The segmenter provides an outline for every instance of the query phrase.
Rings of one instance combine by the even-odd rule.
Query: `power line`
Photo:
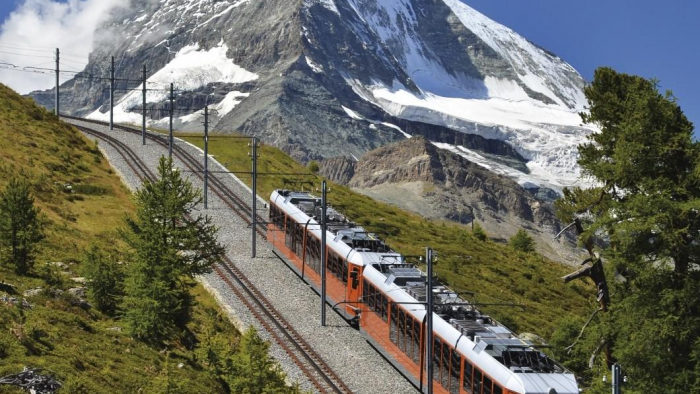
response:
[[[35,55],[26,54],[18,53],[14,52],[0,51],[0,53],[14,55],[29,57],[41,58],[45,58],[54,59],[54,57],[53,56]]]
[[[0,44],[0,48],[4,48],[12,50],[29,51],[38,52],[42,52],[44,53],[48,51],[53,52],[54,48],[42,47],[31,47],[14,45],[6,44]],[[80,54],[72,52],[61,50],[62,59],[65,54],[69,54],[68,58],[81,59],[88,57],[89,54]],[[69,56],[72,54],[74,56]]]

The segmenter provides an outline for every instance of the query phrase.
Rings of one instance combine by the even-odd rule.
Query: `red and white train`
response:
[[[443,285],[434,287],[433,343],[426,344],[425,323],[426,275],[413,265],[406,263],[403,256],[392,250],[380,239],[351,222],[333,208],[327,208],[327,298],[349,320],[359,321],[359,328],[368,340],[418,387],[426,385],[426,346],[433,346],[434,393],[446,394],[580,394],[575,376],[536,348],[533,344],[518,338],[509,330],[464,301]],[[321,246],[321,200],[308,193],[277,190],[271,194],[268,238],[289,266],[313,286],[320,288]]]

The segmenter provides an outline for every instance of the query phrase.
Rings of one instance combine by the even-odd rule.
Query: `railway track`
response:
[[[215,266],[214,271],[268,332],[274,340],[288,355],[320,393],[352,393],[352,391],[342,380],[285,319],[281,315],[268,300],[246,277],[226,255],[223,263]],[[112,146],[141,180],[156,180],[155,176],[130,147],[107,133],[97,131],[84,126],[74,125],[78,129],[103,140]],[[213,174],[209,175],[210,188],[226,205],[240,216],[249,225],[253,221],[246,215],[249,211],[247,203],[222,181]],[[173,153],[191,172],[203,180],[202,164],[192,155],[181,147],[173,144]],[[166,137],[157,134],[147,133],[147,138],[167,148],[168,144]],[[258,217],[256,231],[264,237],[265,233],[264,221]],[[64,116],[66,118],[102,126],[108,125],[102,122]],[[141,130],[115,125],[114,127],[127,132],[140,134]]]

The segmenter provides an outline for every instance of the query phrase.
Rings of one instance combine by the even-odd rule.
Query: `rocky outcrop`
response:
[[[467,223],[476,220],[495,238],[507,239],[521,228],[526,228],[536,236],[543,252],[554,258],[571,251],[571,244],[567,241],[553,241],[551,236],[560,230],[561,226],[555,215],[551,201],[538,200],[533,193],[506,177],[494,173],[456,154],[438,148],[425,138],[419,136],[371,151],[362,157],[354,166],[354,174],[347,184],[355,190],[373,197],[419,213],[429,218],[446,219]],[[343,160],[339,158],[325,162],[336,165]],[[331,170],[324,170],[326,174],[331,174]]]
[[[355,168],[356,162],[354,159],[343,156],[323,160],[319,163],[320,167],[319,175],[333,182],[344,185],[347,185],[355,174]]]

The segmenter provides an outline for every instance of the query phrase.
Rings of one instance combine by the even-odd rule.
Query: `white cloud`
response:
[[[88,55],[92,50],[94,34],[97,27],[106,21],[111,12],[118,8],[129,6],[129,0],[69,0],[65,1],[47,0],[23,0],[0,26],[0,62],[6,62],[21,66],[55,67],[54,54],[55,48],[60,48],[62,52],[62,69],[82,70],[88,59]],[[55,75],[45,75],[0,69],[0,81],[21,93],[27,93],[34,90],[52,88],[55,83]],[[22,48],[33,48],[37,50],[28,50]],[[69,79],[62,77],[62,81]]]

